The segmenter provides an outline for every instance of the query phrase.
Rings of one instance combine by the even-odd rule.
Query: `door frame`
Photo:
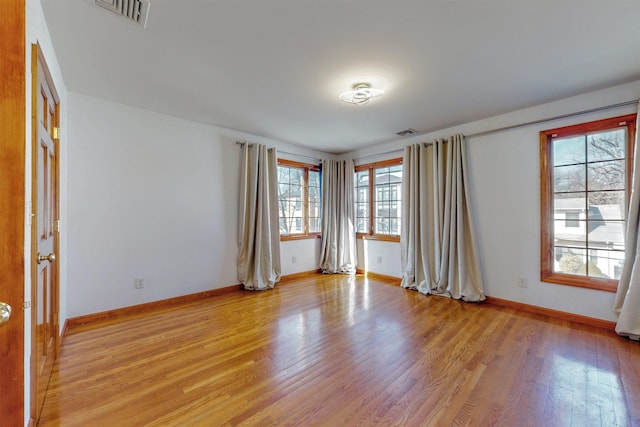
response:
[[[41,69],[55,102],[55,119],[54,127],[58,129],[53,137],[55,161],[53,172],[53,213],[53,250],[56,255],[56,260],[52,265],[51,288],[51,309],[53,313],[54,333],[53,338],[53,353],[54,361],[58,359],[60,345],[59,307],[60,251],[60,150],[59,130],[60,126],[60,100],[40,45],[32,43],[31,56],[32,92],[31,94],[32,116],[31,191],[31,321],[30,391],[30,409],[32,422],[36,422],[39,408],[37,408],[38,373],[37,360],[37,309],[38,305],[37,280],[38,237],[37,228],[38,197],[37,158],[39,148],[37,114],[39,89],[38,84],[38,76]]]
[[[2,78],[0,85],[0,128],[4,134],[0,141],[0,208],[0,269],[0,299],[12,306],[11,318],[8,323],[0,327],[0,362],[3,374],[0,386],[0,411],[2,422],[8,425],[24,425],[25,419],[24,379],[25,373],[25,337],[24,306],[26,271],[25,261],[26,179],[26,130],[27,126],[26,107],[26,9],[24,0],[2,0],[0,4],[0,50],[2,57],[0,64],[0,74]]]

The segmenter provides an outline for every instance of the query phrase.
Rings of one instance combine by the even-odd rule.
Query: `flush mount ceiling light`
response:
[[[364,105],[368,104],[371,100],[373,98],[383,95],[384,91],[377,89],[371,88],[371,85],[367,83],[357,83],[352,86],[353,90],[345,92],[340,95],[340,99],[345,102],[357,105]]]

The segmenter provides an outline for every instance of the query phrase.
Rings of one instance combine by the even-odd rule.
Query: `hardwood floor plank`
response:
[[[319,275],[299,278],[268,292],[236,291],[171,306],[162,304],[150,311],[105,318],[96,322],[69,325],[46,397],[39,426],[268,426],[275,425],[366,426],[545,426],[590,425],[623,426],[640,425],[640,345],[605,330],[494,305],[465,303],[440,297],[430,297],[400,288],[384,278]]]

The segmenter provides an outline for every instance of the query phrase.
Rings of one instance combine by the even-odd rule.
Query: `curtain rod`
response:
[[[495,128],[464,135],[466,137],[475,137],[528,126],[566,118],[573,117],[596,112],[627,106],[638,104],[640,100],[633,100],[599,107],[561,115],[520,123],[503,127]],[[403,148],[399,148],[392,150],[378,153],[370,154],[354,158],[354,160],[359,160],[371,157],[403,152]],[[317,161],[323,161],[320,159],[303,155],[281,151],[282,153],[292,155],[303,157]],[[247,141],[236,141],[236,144],[244,145]]]
[[[615,108],[638,104],[640,100],[633,100],[599,107],[580,111],[531,121],[487,130],[463,135],[466,137],[475,137],[528,126],[571,117],[602,111]],[[357,157],[356,160],[359,160],[375,156],[387,155],[392,153],[401,152],[403,148]],[[426,142],[423,144],[431,144],[431,142]]]
[[[286,154],[299,157],[305,158],[320,163],[323,159],[306,155],[289,152],[282,150],[280,150],[276,148],[278,152],[279,153]],[[246,142],[248,141],[236,141],[236,144],[239,145],[243,146],[248,143]]]
[[[531,121],[503,127],[486,130],[465,135],[465,137],[475,137],[503,131],[547,122],[577,116],[606,110],[631,105],[638,104],[639,100],[632,101],[628,101],[620,103],[594,108],[566,114]]]

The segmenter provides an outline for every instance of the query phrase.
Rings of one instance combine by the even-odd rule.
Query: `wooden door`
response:
[[[34,45],[32,55],[32,76],[34,77],[32,98],[33,106],[33,181],[32,204],[33,208],[32,235],[32,278],[33,282],[32,293],[32,382],[35,386],[32,395],[32,414],[37,423],[44,400],[54,362],[57,356],[59,342],[58,307],[58,257],[59,207],[58,186],[59,142],[58,138],[59,126],[59,100],[39,45]]]
[[[0,426],[24,426],[24,313],[23,307],[25,291],[25,195],[26,129],[25,38],[25,0],[0,0],[0,129],[2,133],[0,140],[0,301],[9,304],[12,308],[10,318],[0,329]]]

